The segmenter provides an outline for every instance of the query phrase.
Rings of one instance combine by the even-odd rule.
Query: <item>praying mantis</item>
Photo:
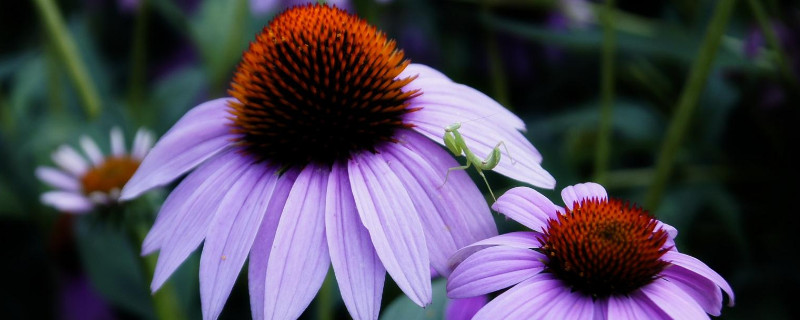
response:
[[[447,148],[456,156],[464,155],[466,159],[466,164],[462,166],[454,167],[448,169],[443,186],[447,182],[450,172],[454,170],[466,170],[472,165],[484,181],[494,201],[497,200],[483,172],[485,170],[490,170],[494,168],[499,164],[501,156],[500,147],[502,144],[508,154],[508,150],[503,141],[500,141],[491,151],[484,160],[480,158],[471,152],[462,136],[458,130],[461,126],[461,123],[457,122],[445,127],[444,141]]]

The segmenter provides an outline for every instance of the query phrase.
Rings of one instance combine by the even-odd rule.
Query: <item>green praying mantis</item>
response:
[[[503,141],[501,141],[494,147],[486,158],[482,159],[475,155],[468,147],[463,137],[458,130],[461,126],[461,123],[457,122],[445,127],[444,141],[447,148],[456,156],[464,155],[466,159],[466,164],[462,166],[454,167],[448,169],[443,186],[447,182],[450,172],[454,170],[466,170],[471,166],[475,167],[476,171],[483,179],[494,201],[497,200],[483,172],[485,170],[491,170],[499,164],[501,157],[500,147],[502,144],[508,154],[508,150]]]

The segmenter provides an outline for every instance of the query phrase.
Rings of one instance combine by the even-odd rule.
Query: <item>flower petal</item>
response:
[[[354,156],[348,163],[348,171],[356,205],[361,221],[368,230],[377,253],[387,271],[406,295],[418,305],[425,306],[431,302],[432,288],[429,276],[430,260],[420,219],[404,186],[384,160],[370,153],[366,152]]]
[[[154,139],[154,136],[152,132],[141,127],[137,132],[134,140],[131,155],[136,159],[144,159],[147,154],[152,147]]]
[[[450,80],[447,76],[437,70],[426,65],[420,64],[410,63],[397,77],[397,79],[402,79],[415,76],[419,79],[435,78],[439,79]]]
[[[396,135],[400,143],[387,145],[379,149],[379,153],[404,184],[419,215],[424,229],[432,266],[440,274],[446,277],[449,273],[447,259],[457,250],[472,243],[497,235],[496,227],[490,211],[482,195],[464,170],[452,171],[447,178],[448,182],[444,184],[447,169],[459,165],[451,156],[438,145],[415,132],[405,131]]]
[[[40,200],[43,204],[54,207],[60,211],[68,213],[80,214],[88,212],[92,210],[93,206],[92,202],[84,196],[78,193],[61,191],[49,191],[51,192],[46,192],[41,195]]]
[[[323,282],[330,265],[330,261],[325,234],[325,206],[327,183],[329,170],[309,164],[301,172],[291,190],[278,224],[267,267],[264,293],[264,318],[269,319],[297,319],[313,299]]]
[[[523,135],[509,124],[496,121],[464,121],[459,131],[470,149],[477,157],[484,159],[496,147],[499,142],[503,142],[505,146],[499,146],[503,158],[493,170],[508,177],[543,188],[553,188],[556,180],[545,170],[540,165],[542,158],[539,153]],[[463,120],[463,111],[437,107],[435,108],[423,108],[419,111],[407,114],[405,121],[415,125],[415,130],[438,143],[443,144],[444,128],[453,123]],[[488,120],[492,120],[491,116]]]
[[[358,215],[352,192],[346,167],[338,163],[333,165],[327,186],[325,214],[327,240],[331,261],[343,300],[353,319],[377,319],[380,311],[380,304],[384,282],[386,272],[372,244],[368,231],[363,225]]]
[[[113,127],[110,132],[110,136],[112,155],[115,156],[121,156],[125,155],[126,151],[123,132],[119,127]]]
[[[288,196],[296,179],[298,174],[297,170],[292,169],[282,174],[274,189],[262,221],[260,225],[250,253],[248,272],[248,285],[250,296],[251,311],[253,319],[259,320],[264,319],[264,303],[266,275],[267,267],[277,228],[281,213],[284,209]]]
[[[204,319],[216,319],[220,313],[247,257],[275,188],[278,178],[275,168],[269,168],[261,163],[257,163],[250,166],[234,184],[222,200],[208,229],[200,261],[200,293]]]
[[[82,148],[87,156],[94,166],[101,165],[104,161],[104,157],[102,153],[97,145],[94,140],[93,140],[87,136],[81,136],[79,141]]]
[[[37,167],[35,171],[37,178],[53,187],[67,191],[78,192],[81,187],[78,179],[60,170],[50,167]]]
[[[613,295],[607,298],[608,304],[607,319],[661,319],[668,320],[669,316],[667,315],[640,292],[639,290],[626,296],[622,295]]]
[[[642,293],[660,309],[672,319],[708,319],[708,316],[696,301],[679,287],[671,282],[664,279],[658,279],[645,286],[640,289]]]
[[[608,198],[606,190],[599,184],[591,182],[587,182],[566,187],[562,190],[561,194],[565,205],[570,209],[572,209],[575,202],[581,202],[582,200],[591,198],[604,199]]]
[[[449,258],[448,265],[451,270],[469,256],[476,252],[491,246],[504,246],[516,248],[522,248],[526,249],[539,247],[540,243],[537,239],[538,232],[511,232],[483,240],[477,242],[460,249]]]
[[[71,147],[67,145],[61,145],[51,156],[54,163],[75,177],[82,177],[89,168],[89,166],[85,159],[76,151]]]
[[[662,260],[668,261],[673,264],[684,268],[698,275],[709,279],[727,293],[729,299],[728,306],[733,306],[735,302],[735,297],[732,289],[725,279],[701,261],[691,256],[674,251],[668,251],[662,256]]]
[[[161,249],[151,285],[153,291],[158,290],[172,273],[200,243],[205,238],[209,225],[214,217],[222,199],[251,163],[250,159],[235,152],[229,152],[220,156],[220,166],[204,169],[215,171],[206,180],[199,183],[188,197],[184,195],[179,196],[180,205],[164,205],[159,214],[175,215],[174,223],[170,229],[164,230],[157,230],[168,234],[155,236],[164,240],[161,244]],[[164,210],[178,210],[174,213],[164,213]],[[170,195],[167,202],[176,200]],[[150,232],[156,232],[155,226]]]
[[[722,305],[722,293],[716,284],[709,279],[678,265],[671,265],[661,272],[661,276],[673,283],[688,294],[703,308],[706,313],[716,316],[720,316]]]
[[[547,227],[548,219],[556,219],[559,212],[559,207],[554,204],[547,198],[533,189],[526,187],[515,187],[504,193],[492,206],[493,209],[524,225],[532,230],[541,232]]]
[[[161,138],[143,161],[137,171],[122,190],[121,200],[129,200],[152,188],[168,183],[216,154],[230,145],[234,135],[230,133],[231,129],[229,125],[227,104],[230,98],[211,100],[198,106],[188,112]]]
[[[496,246],[479,251],[467,258],[454,269],[447,282],[447,293],[449,298],[466,298],[491,293],[521,282],[534,276],[543,270],[545,256],[533,250],[501,246]]]
[[[531,314],[542,308],[546,308],[549,304],[558,303],[554,299],[558,297],[564,291],[569,290],[559,280],[553,279],[549,274],[540,274],[513,287],[500,295],[491,301],[475,315],[474,320],[489,319],[531,319]]]
[[[470,320],[481,308],[487,304],[488,298],[485,294],[471,298],[457,299],[451,299],[447,305],[444,319],[451,320]]]

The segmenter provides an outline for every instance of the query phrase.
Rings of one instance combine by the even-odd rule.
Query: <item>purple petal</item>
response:
[[[328,182],[325,213],[327,241],[332,264],[343,300],[353,319],[377,319],[380,311],[380,304],[385,276],[386,272],[372,244],[368,231],[362,224],[357,211],[349,181],[346,167],[338,163],[333,166]]]
[[[105,158],[97,145],[94,140],[93,140],[87,136],[82,136],[80,139],[80,144],[85,153],[89,159],[95,166],[99,165],[103,163]]]
[[[558,303],[554,299],[569,289],[564,286],[559,280],[553,279],[549,274],[540,274],[517,285],[508,290],[491,301],[475,315],[474,320],[489,319],[531,319],[531,315],[541,308],[546,308],[549,304]]]
[[[457,249],[498,234],[490,211],[480,192],[464,170],[450,172],[448,183],[444,184],[447,168],[459,166],[449,153],[436,144],[415,132],[406,131],[396,135],[401,142],[397,144],[389,144],[379,149],[379,153],[404,184],[420,217],[424,229],[432,266],[440,274],[446,277],[449,273],[447,260]]]
[[[481,308],[487,304],[489,298],[485,295],[480,295],[472,298],[456,299],[449,300],[446,308],[444,320],[470,320]]]
[[[548,219],[556,219],[559,212],[559,208],[543,195],[533,189],[525,187],[515,187],[503,194],[492,207],[495,210],[524,225],[534,231],[542,231],[547,227]]]
[[[562,198],[565,204],[569,209],[573,209],[573,204],[577,202],[579,203],[585,199],[589,199],[593,198],[598,199],[606,199],[608,198],[606,190],[600,185],[596,183],[588,182],[565,187],[561,192]]]
[[[230,120],[226,118],[229,114],[227,105],[231,98],[222,98],[203,103],[189,111],[159,140],[144,160],[134,175],[122,190],[121,200],[129,200],[152,188],[168,183],[216,154],[225,148],[231,145],[231,141],[235,136],[231,133]]]
[[[398,75],[397,79],[402,79],[415,76],[419,79],[435,78],[447,80],[449,81],[450,79],[442,73],[426,65],[420,64],[411,63]]]
[[[62,212],[79,214],[88,212],[92,210],[93,206],[92,202],[84,196],[78,193],[61,191],[49,191],[51,192],[46,192],[41,195],[40,200],[43,204],[51,206]]]
[[[78,179],[60,170],[49,167],[37,167],[35,171],[37,178],[53,187],[67,191],[78,192],[81,187]]]
[[[706,313],[719,317],[722,307],[722,292],[714,282],[685,268],[678,265],[671,265],[661,272],[661,276],[673,283],[688,294],[703,308]]]
[[[220,156],[222,165],[200,170],[215,170],[207,179],[196,186],[191,194],[187,196],[183,194],[178,196],[177,200],[171,196],[166,200],[179,201],[180,205],[164,205],[159,214],[176,215],[172,228],[164,230],[153,228],[150,233],[159,232],[168,233],[164,235],[153,235],[164,240],[161,244],[161,249],[150,289],[156,291],[199,244],[205,238],[208,228],[223,198],[232,186],[249,166],[251,162],[249,158],[235,152],[228,152]],[[174,213],[166,213],[164,210],[178,210]]]
[[[526,138],[509,123],[501,123],[490,118],[480,121],[463,122],[459,131],[462,135],[467,145],[476,156],[483,159],[496,147],[499,142],[503,142],[505,146],[499,146],[503,156],[494,171],[514,179],[544,188],[554,188],[555,180],[540,164],[542,157]],[[454,122],[458,122],[463,113],[457,110],[451,110],[438,108],[424,108],[416,112],[407,114],[405,121],[415,125],[415,130],[438,143],[443,144],[444,128]]]
[[[691,256],[674,251],[668,251],[662,256],[662,260],[668,261],[673,264],[684,268],[700,276],[707,278],[713,282],[723,290],[725,291],[729,298],[728,306],[733,306],[735,302],[735,297],[732,289],[725,279],[701,261]]]
[[[387,271],[406,295],[418,305],[425,306],[431,302],[432,290],[429,274],[430,260],[420,219],[411,199],[401,181],[382,159],[370,153],[366,152],[355,156],[348,163],[349,177],[360,219],[369,232],[377,253]]]
[[[448,279],[447,286],[447,293],[449,298],[466,298],[491,293],[521,282],[534,276],[543,270],[545,256],[533,250],[501,246],[496,246],[479,251],[470,256],[457,266]]]
[[[264,318],[269,319],[297,319],[313,299],[321,286],[330,265],[330,261],[325,234],[325,202],[328,177],[330,173],[328,170],[309,164],[301,172],[291,190],[278,224],[267,267],[264,292]]]
[[[483,240],[477,242],[460,249],[450,257],[448,264],[451,270],[469,256],[480,250],[484,249],[491,246],[503,246],[526,249],[539,247],[540,243],[537,239],[538,232],[511,232]]]
[[[67,145],[61,145],[51,156],[52,160],[60,167],[71,174],[76,177],[82,177],[89,168],[89,165],[81,155],[71,147]]]
[[[121,156],[125,155],[126,151],[124,140],[124,136],[121,129],[118,127],[113,127],[110,132],[111,148],[113,156]]]
[[[612,319],[669,319],[669,317],[640,292],[637,291],[628,295],[614,295],[607,298],[608,303],[607,318]]]
[[[250,7],[252,12],[256,14],[263,14],[271,11],[276,9],[279,4],[279,0],[250,0]]]
[[[221,202],[213,220],[209,226],[200,262],[200,290],[203,314],[205,319],[216,319],[219,315],[250,250],[275,188],[278,178],[276,170],[268,167],[261,163],[252,165],[230,189]]]
[[[284,209],[289,194],[296,179],[298,174],[297,170],[290,169],[279,178],[271,196],[263,219],[260,225],[250,253],[248,272],[248,286],[250,294],[250,298],[251,310],[253,319],[259,320],[264,319],[264,304],[266,275],[267,267],[279,220]]]
[[[656,280],[640,289],[642,293],[660,309],[670,317],[674,319],[708,319],[708,316],[696,301],[679,287],[671,282],[664,279],[656,279]]]

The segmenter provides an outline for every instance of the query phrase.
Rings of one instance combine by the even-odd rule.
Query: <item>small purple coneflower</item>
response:
[[[121,190],[137,169],[142,160],[150,149],[154,140],[154,136],[149,130],[139,129],[134,140],[131,152],[126,151],[123,133],[120,129],[115,127],[110,131],[111,151],[110,156],[105,156],[95,142],[90,138],[86,136],[81,137],[80,144],[89,161],[82,156],[73,148],[68,145],[61,145],[52,155],[52,159],[60,169],[44,166],[36,168],[35,174],[42,181],[58,190],[45,192],[41,197],[41,202],[46,205],[52,206],[62,212],[79,214],[89,212],[98,205],[108,205],[116,203],[119,198]]]
[[[332,264],[345,305],[355,319],[377,318],[386,272],[417,305],[424,306],[431,301],[430,266],[446,276],[448,257],[461,247],[497,234],[486,200],[464,171],[453,171],[445,185],[445,173],[459,164],[441,145],[445,127],[455,122],[479,119],[465,124],[461,130],[472,150],[482,157],[488,154],[498,141],[504,141],[517,162],[502,161],[494,171],[537,186],[552,188],[555,180],[540,166],[541,156],[520,132],[524,122],[490,98],[473,89],[453,82],[429,67],[409,63],[391,40],[361,19],[342,10],[319,4],[291,8],[275,17],[252,42],[237,69],[229,92],[233,97],[205,102],[186,113],[158,142],[121,194],[125,200],[191,172],[169,195],[143,245],[143,255],[161,250],[151,288],[156,291],[176,268],[205,240],[200,263],[200,290],[204,319],[217,318],[241,269],[249,254],[249,284],[252,314],[255,319],[297,318],[314,298]]]
[[[451,263],[456,265],[447,283],[448,297],[463,298],[486,294],[513,286],[490,302],[475,315],[474,319],[697,319],[720,314],[723,298],[720,288],[729,296],[729,307],[735,302],[732,289],[722,277],[696,258],[678,252],[673,242],[678,230],[653,218],[645,211],[620,200],[608,199],[605,189],[596,183],[584,183],[562,189],[562,197],[567,207],[558,207],[541,194],[529,188],[520,187],[509,190],[492,206],[495,210],[538,232],[515,232],[483,240],[460,250],[452,257]]]

